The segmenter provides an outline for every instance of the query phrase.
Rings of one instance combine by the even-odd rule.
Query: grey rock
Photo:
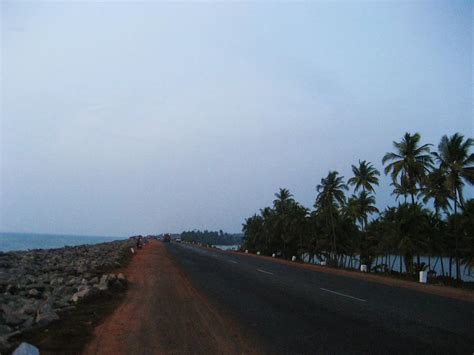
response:
[[[71,286],[73,286],[78,283],[78,279],[76,277],[72,277],[67,281],[66,285]]]
[[[88,285],[84,284],[80,285],[77,289],[77,291],[82,291],[90,288]]]
[[[29,315],[32,314],[34,314],[37,310],[38,307],[35,302],[29,302],[31,303],[27,303],[22,307],[21,312]]]
[[[77,302],[82,299],[88,297],[91,293],[91,288],[88,287],[84,289],[80,291],[79,291],[72,295],[71,300],[71,301],[76,303]]]
[[[109,276],[106,274],[105,274],[101,277],[98,288],[100,291],[104,291],[108,289]]]
[[[64,282],[64,278],[62,277],[59,277],[52,279],[50,283],[53,286],[62,285]]]
[[[42,297],[41,292],[40,293],[37,289],[33,288],[28,291],[28,297],[30,297],[38,299]]]
[[[89,280],[89,284],[92,284],[93,285],[98,283],[99,281],[98,277],[95,277]]]
[[[3,348],[5,351],[10,348],[11,345],[10,344],[6,336],[0,336],[0,350],[1,352]]]
[[[13,295],[18,293],[19,289],[17,286],[18,285],[12,284],[8,284],[10,285],[6,286],[6,290],[5,291],[11,294],[13,294]]]
[[[12,330],[12,328],[6,325],[2,324],[0,324],[0,336],[3,336],[11,332]]]
[[[12,326],[16,326],[22,323],[28,319],[28,316],[21,312],[17,311],[11,307],[6,304],[1,304],[0,308],[3,312],[3,317],[6,324]]]
[[[42,304],[37,312],[35,322],[36,320],[37,325],[42,326],[44,326],[50,323],[55,320],[59,319],[59,317],[52,307],[51,300],[48,300]]]

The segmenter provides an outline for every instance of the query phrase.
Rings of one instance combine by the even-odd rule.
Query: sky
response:
[[[422,134],[422,143],[438,144],[442,135],[458,132],[473,138],[473,2],[453,1],[195,2],[1,1],[1,160],[0,231],[33,232],[121,236],[200,229],[240,232],[244,219],[271,204],[279,187],[288,188],[299,202],[312,209],[316,194],[315,187],[330,170],[336,170],[347,179],[351,176],[351,165],[365,159],[383,171],[381,159],[406,132]],[[377,193],[378,208],[395,204],[388,178],[383,175]]]

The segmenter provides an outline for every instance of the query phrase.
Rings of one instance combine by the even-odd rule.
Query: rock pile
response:
[[[126,286],[125,277],[121,274],[117,275],[109,272],[121,266],[130,252],[131,241],[125,240],[93,245],[88,245],[46,250],[21,251],[4,253],[0,253],[0,353],[10,347],[8,340],[26,330],[38,327],[42,327],[59,318],[61,311],[73,309],[76,303],[83,299],[109,289],[120,289]]]

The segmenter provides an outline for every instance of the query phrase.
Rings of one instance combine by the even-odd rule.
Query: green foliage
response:
[[[244,248],[270,255],[274,253],[285,258],[295,255],[299,257],[315,255],[337,266],[353,265],[354,256],[360,256],[360,261],[377,270],[402,272],[402,259],[409,274],[432,267],[430,258],[427,266],[420,263],[420,255],[436,258],[444,271],[443,257],[448,257],[474,270],[474,200],[464,201],[463,189],[465,184],[474,185],[474,154],[469,153],[470,147],[474,145],[474,141],[459,134],[450,137],[444,136],[438,146],[438,152],[430,153],[431,144],[420,144],[421,137],[418,133],[412,134],[406,133],[400,142],[393,142],[395,151],[386,153],[382,160],[385,165],[385,173],[391,175],[395,198],[404,197],[404,202],[379,212],[375,205],[375,191],[380,173],[371,163],[364,160],[359,162],[358,166],[352,166],[353,175],[347,183],[354,187],[354,193],[346,197],[348,187],[337,171],[330,171],[316,188],[316,195],[313,212],[298,203],[288,189],[281,189],[275,195],[273,206],[262,209],[260,213],[246,219],[243,225],[244,239]],[[432,203],[434,213],[422,204]],[[410,205],[406,201],[407,197],[411,197]],[[457,207],[461,208],[461,213],[457,213]],[[394,255],[399,255],[394,259],[390,259]],[[418,262],[413,263],[414,256]]]
[[[407,190],[412,199],[412,204],[415,204],[415,197],[418,191],[418,187],[422,185],[425,177],[429,170],[432,166],[433,160],[430,154],[430,148],[431,144],[425,144],[420,146],[421,137],[419,133],[412,134],[406,133],[400,142],[393,142],[396,152],[389,152],[384,155],[382,162],[384,164],[388,163],[384,170],[386,174],[390,174],[394,184]]]
[[[203,244],[214,245],[241,245],[243,236],[240,234],[232,234],[224,233],[221,229],[219,232],[215,231],[210,231],[206,230],[202,231],[196,230],[191,231],[184,231],[179,235],[183,241],[192,242],[198,242]]]

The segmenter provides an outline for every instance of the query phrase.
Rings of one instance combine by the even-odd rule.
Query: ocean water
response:
[[[18,233],[0,232],[0,251],[7,252],[5,251],[38,249],[45,249],[58,248],[66,246],[73,246],[85,244],[94,244],[116,240],[123,239],[127,237],[109,236],[88,236],[70,235],[48,234],[22,233]]]

